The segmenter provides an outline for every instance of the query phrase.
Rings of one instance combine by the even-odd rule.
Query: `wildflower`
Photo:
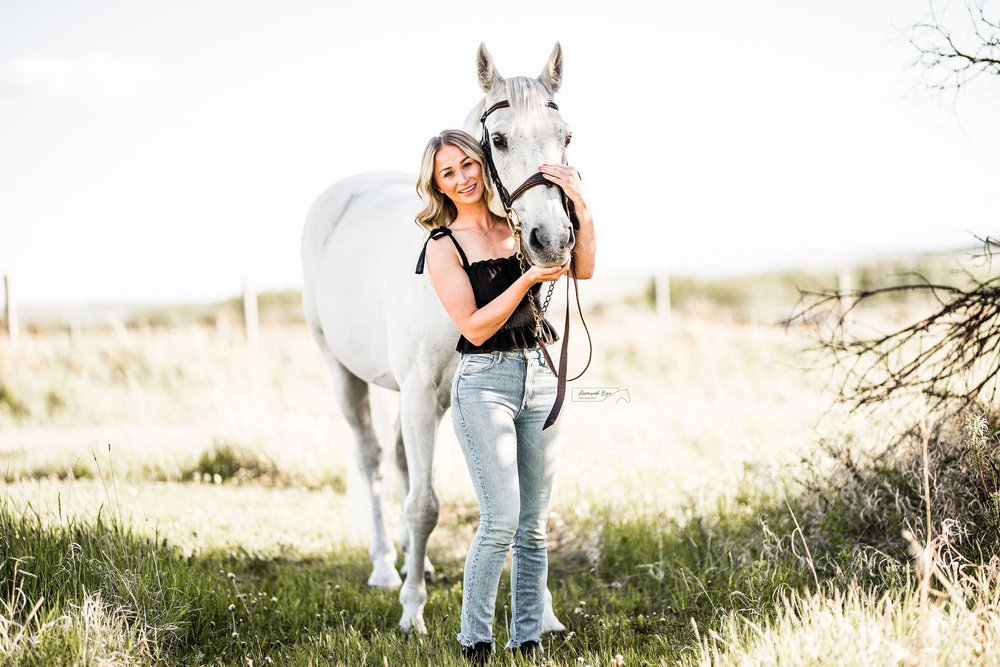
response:
[[[231,612],[235,610],[235,604],[230,604],[228,608]]]

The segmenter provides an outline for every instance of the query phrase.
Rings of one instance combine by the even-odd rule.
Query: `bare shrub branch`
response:
[[[856,409],[884,402],[894,397],[924,395],[928,408],[962,409],[977,403],[994,404],[1000,376],[1000,276],[980,280],[966,270],[962,275],[969,284],[967,288],[932,282],[917,272],[908,274],[909,283],[866,290],[800,290],[800,300],[791,317],[784,321],[785,326],[806,325],[816,334],[817,348],[829,360],[829,367],[841,370],[836,399]],[[896,330],[860,335],[855,311],[885,296],[901,292],[932,297],[934,308],[932,313]],[[986,236],[981,257],[991,258],[998,242]]]
[[[961,0],[961,11],[950,11],[947,3],[929,0],[929,18],[912,26],[907,39],[918,51],[916,64],[924,69],[931,78],[929,84],[932,88],[942,90],[953,89],[957,91],[983,74],[1000,76],[1000,5],[990,3],[986,0]]]

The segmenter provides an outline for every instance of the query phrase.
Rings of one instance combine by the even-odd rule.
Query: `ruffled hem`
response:
[[[540,343],[547,345],[560,340],[555,328],[543,317],[541,324],[542,334],[541,340],[536,339],[533,326],[515,326],[498,330],[494,335],[480,346],[476,346],[470,343],[464,336],[460,336],[456,350],[462,353],[488,352],[532,347]]]

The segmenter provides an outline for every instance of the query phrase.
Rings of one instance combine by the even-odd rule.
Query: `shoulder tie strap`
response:
[[[462,260],[464,267],[468,269],[470,265],[464,252],[453,235],[451,230],[447,227],[441,226],[431,230],[429,237],[426,239],[422,250],[418,258],[415,271],[416,274],[422,274],[424,266],[427,243],[432,239],[436,239],[445,236],[449,236],[457,248]]]

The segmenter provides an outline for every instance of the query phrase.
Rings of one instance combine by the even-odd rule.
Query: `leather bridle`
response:
[[[481,115],[480,122],[483,128],[483,134],[480,144],[485,154],[490,171],[491,179],[497,191],[505,210],[510,211],[514,200],[530,188],[541,185],[552,186],[551,182],[547,180],[541,172],[536,172],[515,189],[513,193],[509,193],[503,184],[495,167],[492,155],[492,147],[488,128],[486,126],[486,118],[495,111],[502,108],[510,108],[509,100],[503,100],[494,104]],[[546,102],[546,106],[558,110],[556,103],[550,100]],[[563,193],[564,203],[566,198]]]
[[[508,100],[502,100],[492,105],[481,114],[482,136],[480,144],[486,158],[488,171],[505,211],[507,222],[511,229],[516,243],[516,254],[524,274],[526,268],[521,246],[520,220],[512,207],[514,201],[528,189],[541,185],[550,186],[557,185],[546,179],[541,172],[536,172],[528,178],[510,194],[503,184],[493,159],[489,131],[486,125],[486,118],[498,109],[511,107]],[[567,280],[565,324],[558,372],[544,344],[541,344],[541,323],[556,283],[550,282],[549,288],[540,310],[536,307],[532,290],[528,291],[529,302],[535,319],[535,335],[547,363],[557,378],[557,392],[554,404],[542,428],[547,428],[554,423],[560,411],[565,395],[568,371],[567,366],[567,356],[570,318],[569,283]],[[588,337],[588,361],[582,372],[569,381],[579,379],[589,367],[592,357],[592,341],[580,306],[578,281],[575,272],[575,265],[571,255],[570,266],[580,318]],[[575,246],[575,232],[580,230],[573,203],[563,190],[559,188],[563,206],[570,220]],[[545,105],[558,111],[555,101],[547,100]]]

